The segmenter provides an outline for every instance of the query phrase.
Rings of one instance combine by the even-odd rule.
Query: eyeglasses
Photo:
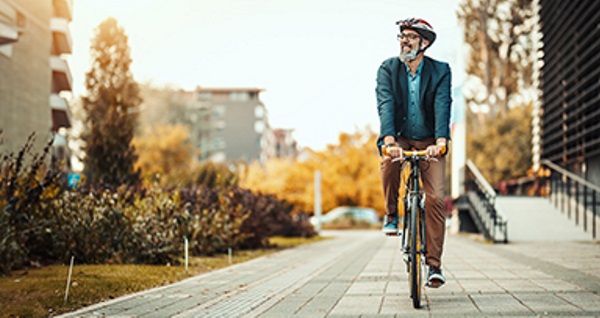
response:
[[[398,34],[397,37],[398,41],[400,41],[408,39],[412,41],[413,40],[420,38],[420,35],[416,33],[400,33],[402,34]]]

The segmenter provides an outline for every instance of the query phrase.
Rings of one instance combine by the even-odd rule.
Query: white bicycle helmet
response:
[[[428,47],[432,45],[436,38],[436,34],[434,31],[432,26],[426,21],[422,19],[414,18],[410,18],[403,20],[397,21],[396,23],[400,28],[400,32],[406,29],[410,29],[415,31],[422,37],[429,41]]]

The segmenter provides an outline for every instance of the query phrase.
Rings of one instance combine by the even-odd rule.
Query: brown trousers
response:
[[[445,235],[445,206],[444,197],[445,175],[445,157],[438,157],[438,161],[422,161],[419,163],[423,188],[426,194],[425,210],[426,226],[426,243],[427,249],[426,262],[428,266],[440,267]],[[392,162],[390,157],[383,157],[381,164],[381,174],[384,194],[386,205],[386,214],[390,217],[398,217],[398,212],[399,189],[401,182],[401,177],[402,163],[398,161]],[[435,139],[432,138],[423,140],[412,140],[400,137],[398,141],[403,150],[408,150],[413,147],[419,150],[425,150],[427,146],[435,144]]]

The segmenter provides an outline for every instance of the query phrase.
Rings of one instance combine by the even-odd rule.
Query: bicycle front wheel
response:
[[[409,267],[409,278],[410,282],[411,296],[414,308],[421,308],[422,286],[422,270],[421,261],[422,254],[420,253],[421,245],[421,232],[418,196],[414,196],[412,199],[411,210],[410,235],[410,257],[411,263]]]

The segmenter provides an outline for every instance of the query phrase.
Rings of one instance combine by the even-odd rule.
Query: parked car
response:
[[[341,206],[333,209],[326,213],[321,216],[320,220],[320,224],[325,225],[323,224],[331,223],[337,220],[347,219],[348,220],[356,221],[356,223],[366,223],[370,225],[376,225],[380,224],[380,221],[376,211],[374,209],[365,207]],[[317,225],[318,220],[316,216],[310,217],[310,221],[313,226]]]

